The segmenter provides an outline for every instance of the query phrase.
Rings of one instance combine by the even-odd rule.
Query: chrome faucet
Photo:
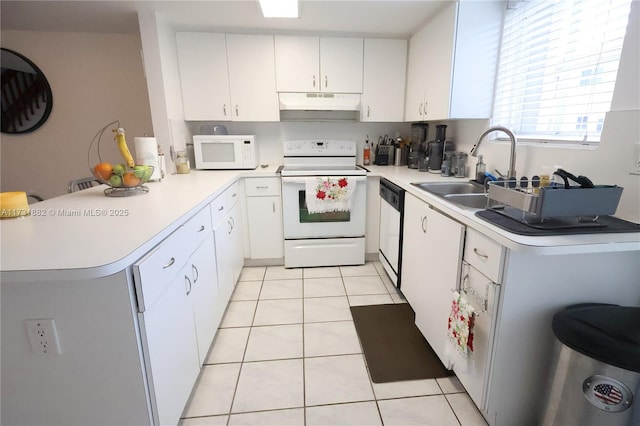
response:
[[[516,177],[515,165],[516,159],[516,149],[517,139],[515,135],[512,131],[505,127],[501,126],[494,126],[489,128],[482,133],[478,139],[476,143],[472,148],[470,152],[471,156],[477,157],[477,151],[484,137],[490,133],[494,131],[501,131],[505,133],[509,136],[511,142],[511,146],[509,168],[507,172],[507,177]]]

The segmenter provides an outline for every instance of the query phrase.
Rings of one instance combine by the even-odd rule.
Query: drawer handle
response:
[[[168,263],[162,266],[163,270],[164,269],[171,267],[175,262],[175,258],[173,256]]]
[[[256,186],[256,189],[267,189],[270,187],[268,186]]]
[[[203,231],[205,230],[205,226],[204,225],[200,225],[202,226],[197,230],[198,233]]]
[[[422,218],[422,230],[426,235],[427,227],[427,223],[426,225],[427,218],[428,217],[424,216]]]
[[[194,274],[194,280],[193,282],[194,284],[197,283],[199,276],[199,272],[197,268],[193,263],[192,266],[192,270]]]
[[[220,206],[218,209],[218,211],[220,211],[224,210],[224,206]]]
[[[232,198],[235,198],[237,195],[237,193],[233,193]]]
[[[185,285],[187,285],[186,288],[186,294],[187,296],[191,293],[192,289],[192,285],[191,281],[187,275],[185,275]]]
[[[476,248],[474,248],[473,251],[476,255],[485,259],[487,259],[490,257],[487,255],[482,253]]]

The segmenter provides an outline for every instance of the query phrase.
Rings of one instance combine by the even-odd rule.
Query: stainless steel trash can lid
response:
[[[564,344],[572,349],[601,362],[620,368],[640,373],[640,307],[634,307],[605,304],[583,304],[570,306],[564,310],[556,313],[553,318],[552,328],[556,337]]]

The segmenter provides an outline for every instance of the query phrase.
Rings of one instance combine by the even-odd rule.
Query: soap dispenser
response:
[[[482,155],[478,155],[478,161],[476,165],[475,175],[475,179],[478,183],[482,183],[484,184],[485,177],[486,167],[485,163],[483,163],[483,157]]]

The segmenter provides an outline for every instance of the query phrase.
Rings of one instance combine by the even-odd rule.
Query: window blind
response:
[[[510,1],[505,18],[492,124],[505,126],[513,130],[519,139],[552,142],[568,141],[591,144],[599,142],[605,115],[609,110],[613,93],[623,41],[629,17],[630,0],[526,0],[516,2]]]

